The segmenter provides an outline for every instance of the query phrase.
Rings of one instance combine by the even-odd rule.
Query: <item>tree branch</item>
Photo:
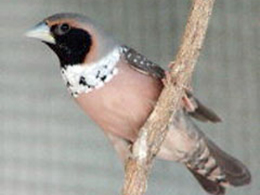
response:
[[[123,195],[141,195],[145,193],[147,186],[147,180],[152,166],[152,162],[159,150],[161,145],[163,142],[168,130],[168,124],[170,124],[176,112],[180,107],[181,100],[185,91],[190,85],[191,76],[198,58],[205,36],[208,25],[208,22],[213,9],[214,0],[193,0],[193,2],[188,20],[183,37],[181,45],[177,54],[175,62],[170,64],[171,68],[170,76],[166,77],[165,87],[164,88],[153,111],[142,128],[140,130],[139,135],[132,148],[132,156],[127,160],[125,168],[125,181],[123,191]]]

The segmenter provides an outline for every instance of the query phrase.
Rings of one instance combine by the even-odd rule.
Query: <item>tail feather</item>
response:
[[[168,153],[161,155],[162,158],[167,159],[178,161],[184,163],[205,190],[209,193],[215,195],[225,195],[225,188],[231,186],[242,186],[250,183],[251,179],[250,173],[244,164],[238,160],[223,151],[211,141],[207,138],[205,134],[198,128],[188,116],[186,112],[180,111],[176,113],[172,126],[171,126],[163,146],[167,153],[167,148],[173,150],[172,154],[172,159],[170,158]]]
[[[196,171],[189,168],[188,168],[189,170],[194,176],[198,181],[205,191],[206,191],[211,194],[216,195],[224,195],[225,193],[225,188],[222,186],[218,184],[220,183],[212,181],[208,179],[202,175],[197,173]]]
[[[218,165],[221,169],[230,185],[236,186],[240,186],[248,184],[251,182],[251,175],[249,171],[244,164],[243,165],[240,161],[229,155],[223,151],[211,141],[207,139],[207,144],[210,152],[213,157],[214,157]]]
[[[251,175],[246,166],[236,159],[223,151],[211,141],[205,138],[205,147],[196,153],[193,157],[186,165],[187,167],[195,177],[201,185],[208,193],[216,195],[225,195],[225,187],[232,186],[240,186],[245,185],[250,183],[251,179]]]

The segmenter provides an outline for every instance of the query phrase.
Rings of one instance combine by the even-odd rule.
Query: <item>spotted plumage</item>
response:
[[[163,79],[165,76],[165,71],[158,65],[149,60],[144,56],[133,49],[124,45],[122,50],[126,61],[135,69],[145,74],[148,74],[154,77],[159,79]]]
[[[47,18],[27,34],[27,36],[39,39],[48,45],[57,55],[60,61],[61,73],[66,86],[80,107],[102,128],[123,161],[130,155],[129,145],[135,141],[137,137],[139,129],[143,125],[150,114],[163,88],[163,84],[162,80],[165,76],[165,71],[158,65],[152,62],[142,55],[133,49],[122,45],[106,34],[101,28],[88,18],[78,14],[64,13],[62,14],[57,14]],[[176,114],[172,122],[168,127],[168,133],[157,156],[161,159],[183,163],[208,193],[216,195],[221,195],[225,194],[225,188],[229,186],[241,186],[249,183],[251,179],[250,173],[246,167],[239,161],[226,153],[213,143],[194,123],[191,119],[191,116],[205,122],[221,122],[220,118],[210,109],[205,106],[199,101],[189,91],[183,96],[182,107]]]
[[[82,93],[88,93],[95,89],[102,87],[108,82],[117,74],[118,70],[116,66],[116,64],[119,60],[121,51],[120,47],[116,47],[113,51],[103,58],[101,59],[97,62],[93,63],[93,65],[89,64],[81,64],[70,66],[71,65],[63,66],[61,68],[61,73],[65,83],[67,83],[67,87],[71,95],[75,97]]]

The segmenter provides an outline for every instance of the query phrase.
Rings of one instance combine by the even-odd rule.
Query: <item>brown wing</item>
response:
[[[122,46],[122,52],[124,55],[125,60],[126,60],[131,67],[140,72],[144,74],[150,75],[157,79],[163,79],[165,76],[165,70],[157,64],[147,59],[146,57],[139,53],[135,50],[131,48],[126,46]],[[187,112],[193,117],[199,120],[204,122],[208,122],[208,121],[216,123],[221,121],[220,117],[213,111],[205,106],[198,100],[189,92],[187,91],[187,97],[184,102],[184,107]]]
[[[186,91],[186,96],[188,103],[188,105],[193,105],[190,107],[186,106],[186,107],[184,106],[185,109],[189,114],[191,116],[194,118],[203,122],[212,122],[214,123],[221,122],[221,118],[212,110],[201,103],[198,99],[194,97],[192,93],[188,91]]]
[[[165,76],[165,72],[163,68],[149,60],[144,56],[133,49],[126,46],[122,46],[122,50],[125,57],[125,59],[131,66],[131,67],[144,74],[148,74],[158,79],[163,79]]]

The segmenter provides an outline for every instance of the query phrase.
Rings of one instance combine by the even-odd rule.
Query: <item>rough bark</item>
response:
[[[132,147],[132,155],[127,161],[125,167],[125,181],[123,191],[123,195],[140,195],[144,194],[147,188],[147,181],[152,165],[152,161],[158,152],[163,141],[167,133],[168,128],[168,124],[170,124],[175,113],[180,107],[181,100],[184,94],[185,89],[190,87],[191,76],[198,58],[200,51],[202,47],[208,25],[208,22],[212,12],[214,0],[193,0],[193,1],[188,20],[179,50],[176,57],[176,60],[170,64],[171,69],[170,74],[166,77],[165,86],[153,111],[143,126],[140,130],[139,135]]]

